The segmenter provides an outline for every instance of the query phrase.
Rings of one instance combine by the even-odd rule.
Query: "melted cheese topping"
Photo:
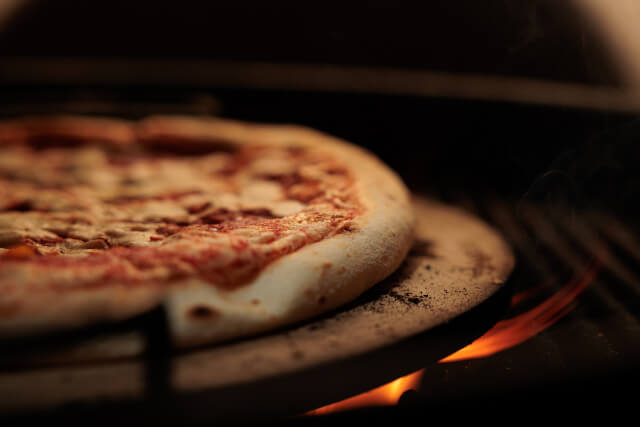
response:
[[[178,278],[197,276],[219,287],[233,289],[246,283],[270,262],[283,255],[347,229],[361,208],[354,191],[351,174],[335,159],[311,149],[291,150],[250,144],[233,152],[218,152],[197,156],[154,155],[135,145],[124,151],[110,152],[97,147],[35,149],[24,143],[0,147],[0,290],[5,302],[42,286],[63,290],[125,282],[133,285],[169,283]]]

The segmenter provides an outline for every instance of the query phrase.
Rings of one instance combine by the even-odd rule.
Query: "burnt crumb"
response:
[[[431,265],[427,264],[425,267],[426,270],[431,270]]]
[[[346,224],[341,230],[342,232],[346,232],[349,233],[358,231],[359,229],[356,225],[352,224]]]
[[[325,296],[321,296],[318,300],[318,303],[322,305],[322,304],[326,303],[326,298]]]
[[[412,247],[409,252],[409,256],[423,257],[428,258],[438,258],[434,251],[434,247],[435,245],[433,241],[424,239],[417,239]]]
[[[401,293],[392,290],[386,294],[393,299],[403,304],[408,305],[418,305],[426,302],[429,298],[428,294],[417,295],[409,292]]]
[[[188,316],[195,319],[206,319],[211,318],[217,315],[217,311],[210,307],[203,305],[198,305],[191,308],[188,313]]]

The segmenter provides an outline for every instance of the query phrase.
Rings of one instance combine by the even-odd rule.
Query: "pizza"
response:
[[[137,120],[76,116],[42,116],[0,121],[0,339],[49,334],[120,322],[160,307],[165,311],[172,343],[181,348],[252,335],[308,319],[349,302],[394,271],[401,264],[412,242],[414,220],[408,191],[399,177],[369,151],[326,134],[300,126],[256,124],[223,119],[174,116],[151,116]]]

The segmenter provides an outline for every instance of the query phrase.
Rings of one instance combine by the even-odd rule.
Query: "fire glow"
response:
[[[485,357],[489,356],[522,343],[541,332],[555,323],[572,310],[576,299],[596,277],[601,266],[601,262],[595,261],[581,274],[570,281],[558,291],[535,307],[516,316],[499,321],[490,330],[467,346],[440,360],[439,363],[445,363]],[[425,369],[423,369],[361,394],[308,412],[309,415],[319,415],[363,407],[395,405],[405,391],[418,388]],[[513,295],[510,303],[512,308],[525,301],[533,295],[530,289]],[[536,290],[545,287],[544,284],[535,288]]]
[[[308,412],[308,415],[319,415],[362,407],[371,406],[386,406],[395,405],[402,394],[408,390],[417,388],[423,373],[422,370],[397,379],[387,384],[361,394],[355,396]]]

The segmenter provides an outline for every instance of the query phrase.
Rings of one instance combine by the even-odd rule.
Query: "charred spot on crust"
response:
[[[219,314],[218,311],[211,307],[203,305],[197,305],[193,307],[188,311],[188,316],[193,319],[202,320],[211,319],[215,317]]]
[[[320,296],[322,297],[318,298],[318,303],[321,304],[321,305],[326,303],[327,298],[324,296]]]
[[[358,227],[356,225],[352,224],[346,224],[340,231],[346,232],[349,233],[358,231]]]

